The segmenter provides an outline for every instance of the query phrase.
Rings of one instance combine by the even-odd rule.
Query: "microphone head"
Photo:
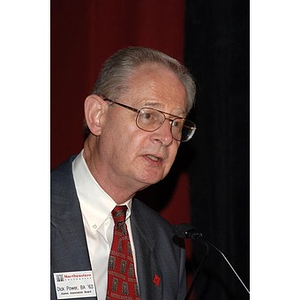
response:
[[[181,238],[188,239],[195,239],[203,236],[202,235],[202,234],[197,232],[194,227],[188,224],[184,223],[181,224],[173,226],[173,234]]]

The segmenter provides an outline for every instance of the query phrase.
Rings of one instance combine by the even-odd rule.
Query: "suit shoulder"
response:
[[[79,207],[79,201],[77,195],[74,181],[72,171],[72,161],[75,159],[72,156],[70,159],[51,172],[51,218],[52,222],[56,224],[60,218],[65,218],[74,212],[77,212]]]
[[[72,174],[72,163],[76,156],[71,156],[70,158],[58,166],[58,167],[51,171],[51,180],[54,181],[58,180],[63,177],[68,176],[71,172]]]
[[[59,197],[62,194],[64,194],[64,190],[69,190],[71,185],[72,187],[74,184],[72,172],[72,163],[74,159],[77,156],[71,156],[67,161],[63,163],[51,172],[51,191],[52,197],[55,196]]]

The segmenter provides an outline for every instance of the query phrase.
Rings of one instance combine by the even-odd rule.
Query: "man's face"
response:
[[[137,191],[142,189],[163,179],[168,173],[174,161],[180,143],[172,138],[170,128],[170,124],[167,119],[162,126],[154,132],[147,132],[142,130],[136,126],[136,121],[137,113],[113,103],[108,109],[105,123],[100,136],[99,152],[100,162],[99,166],[113,184],[119,187],[127,187],[136,188]],[[154,108],[171,114],[186,117],[187,97],[185,87],[176,76],[170,71],[158,65],[145,65],[136,70],[136,71],[129,81],[129,89],[117,99],[111,99],[124,104],[139,109],[146,106]]]

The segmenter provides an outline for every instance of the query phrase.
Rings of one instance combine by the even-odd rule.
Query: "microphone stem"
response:
[[[203,256],[199,265],[194,275],[194,278],[188,290],[184,299],[184,300],[188,300],[191,294],[193,289],[196,282],[196,279],[198,274],[202,268],[204,264],[206,258],[208,254],[209,248],[209,247],[206,241],[202,240],[205,245],[206,250],[204,255]]]

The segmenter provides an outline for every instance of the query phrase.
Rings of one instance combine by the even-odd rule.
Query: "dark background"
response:
[[[169,0],[160,1],[142,0],[137,1],[119,0],[105,1],[51,0],[51,167],[55,168],[72,154],[77,153],[81,150],[83,141],[83,105],[85,97],[89,94],[105,59],[120,48],[128,46],[144,46],[156,48],[176,58],[187,65],[196,79],[198,88],[197,101],[190,117],[197,125],[196,134],[190,142],[181,145],[177,160],[168,177],[161,183],[140,193],[139,197],[157,210],[173,224],[185,222],[191,223],[209,240],[222,250],[245,283],[249,288],[249,2],[244,0],[239,1]],[[229,299],[248,299],[247,294],[221,256],[212,249],[198,278],[193,299]],[[204,249],[200,241],[191,244],[187,242],[188,252],[187,266],[190,275],[201,259]]]
[[[224,252],[249,289],[249,5],[248,1],[221,0],[201,1],[186,1],[185,52],[185,63],[191,70],[198,82],[197,104],[193,116],[199,129],[191,142],[192,149],[197,149],[189,166],[191,207],[191,219],[194,226],[203,232],[205,236]],[[197,283],[197,299],[247,299],[247,295],[242,287],[219,254],[212,250]],[[193,245],[194,260],[198,262],[203,246],[198,242]]]

